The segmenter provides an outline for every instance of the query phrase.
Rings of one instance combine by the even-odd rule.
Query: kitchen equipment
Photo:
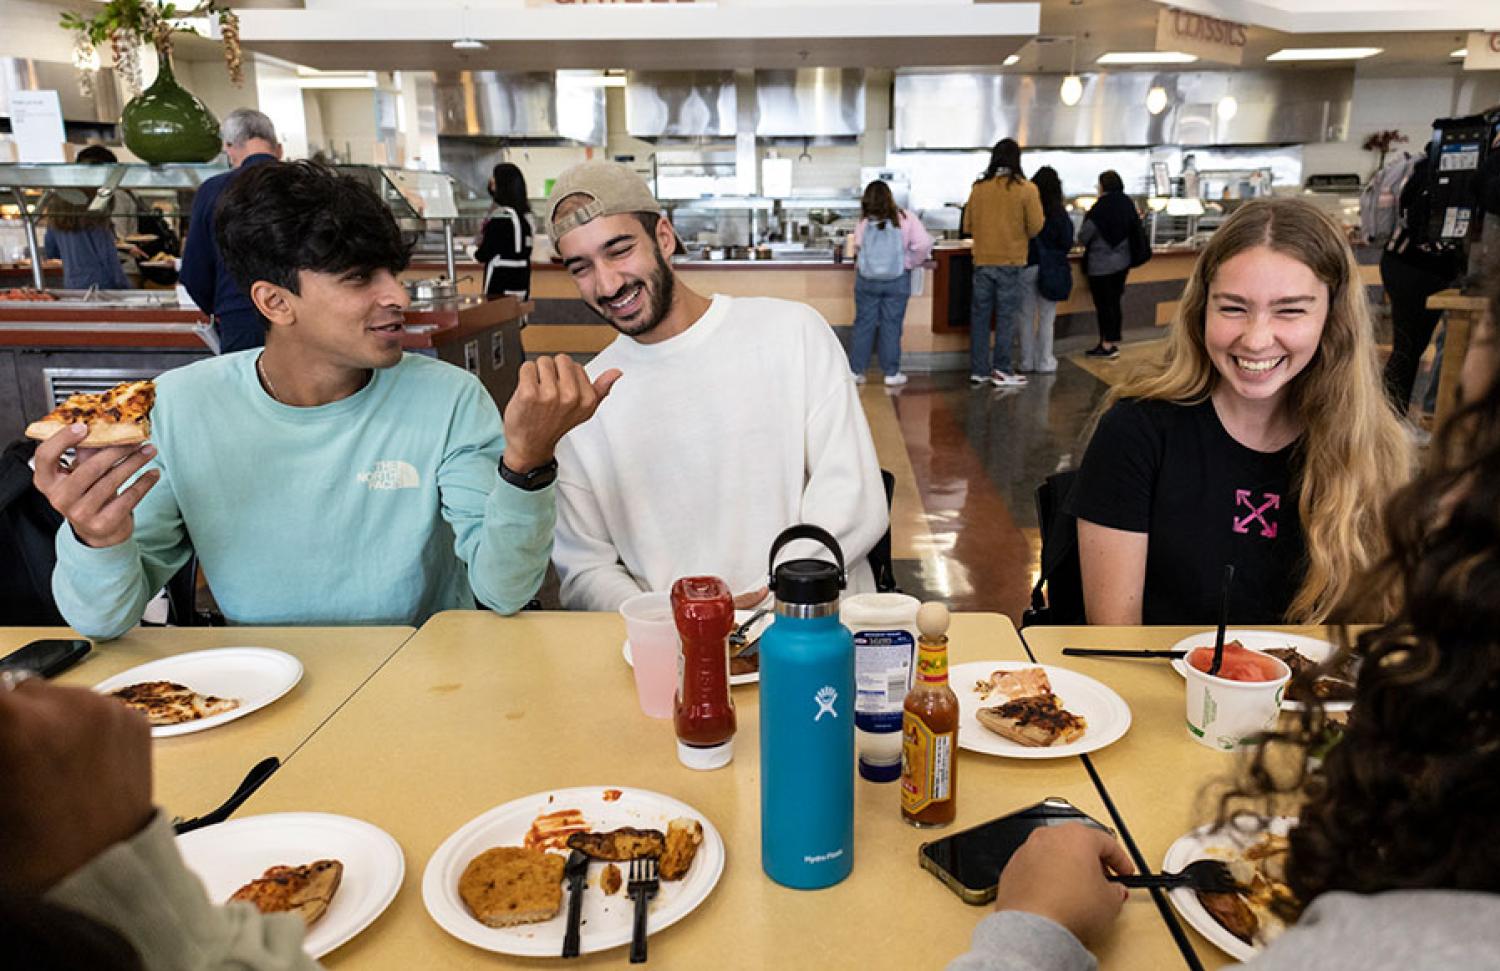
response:
[[[440,276],[434,278],[404,282],[410,298],[415,301],[428,301],[450,299],[459,295],[459,282]]]

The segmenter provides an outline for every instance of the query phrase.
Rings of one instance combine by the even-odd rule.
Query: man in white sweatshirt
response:
[[[888,513],[871,436],[839,342],[823,317],[807,305],[776,299],[700,295],[677,279],[668,261],[676,242],[675,231],[640,176],[620,164],[596,161],[573,166],[558,179],[546,211],[546,227],[584,302],[620,334],[586,369],[591,376],[616,367],[624,374],[591,422],[572,430],[558,445],[558,517],[554,553],[564,604],[571,609],[613,610],[638,591],[666,591],[677,577],[707,573],[725,578],[744,607],[764,598],[769,546],[784,528],[802,522],[820,525],[837,537],[848,565],[850,593],[875,589],[867,554],[888,528]],[[818,555],[815,545],[792,544],[785,556]]]

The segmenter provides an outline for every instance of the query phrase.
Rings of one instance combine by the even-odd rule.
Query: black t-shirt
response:
[[[1305,572],[1305,545],[1298,509],[1293,445],[1274,453],[1259,453],[1237,442],[1224,428],[1210,400],[1193,406],[1160,401],[1123,400],[1105,413],[1088,447],[1067,504],[1077,518],[1105,527],[1150,534],[1142,605],[1144,624],[1217,624],[1224,565],[1236,566],[1229,614],[1232,624],[1280,624]]]

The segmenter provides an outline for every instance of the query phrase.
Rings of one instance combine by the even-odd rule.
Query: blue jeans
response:
[[[981,265],[975,267],[973,276],[970,335],[971,375],[988,375],[992,370],[1014,374],[1011,348],[1021,309],[1024,266]],[[995,319],[995,337],[992,354],[990,347],[990,319]]]
[[[887,377],[899,372],[901,336],[905,312],[910,294],[910,272],[890,280],[876,280],[857,275],[855,286],[855,316],[849,356],[851,371],[862,375],[867,369],[874,344],[881,370]]]

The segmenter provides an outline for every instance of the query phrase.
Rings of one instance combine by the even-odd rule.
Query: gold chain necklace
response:
[[[270,396],[278,403],[284,403],[277,393],[263,366],[263,354],[256,358],[256,369]]]

